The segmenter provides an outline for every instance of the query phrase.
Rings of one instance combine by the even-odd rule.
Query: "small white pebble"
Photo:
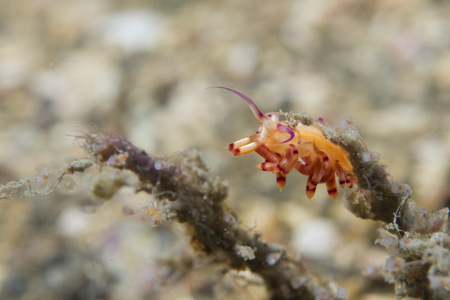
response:
[[[308,280],[308,279],[309,278],[301,276],[303,277],[295,277],[291,279],[291,285],[294,290],[298,289],[305,284]]]
[[[68,156],[70,157],[65,157],[63,160],[64,165],[67,167],[71,166],[71,164],[73,164],[76,160],[77,162],[77,157],[73,156]]]
[[[236,224],[236,218],[231,214],[226,214],[224,217],[224,221],[227,223],[234,224]]]
[[[397,243],[398,243],[396,238],[391,236],[383,239],[379,241],[380,244],[385,247],[388,251],[392,251],[393,250],[397,247]]]
[[[447,233],[441,232],[435,232],[437,233],[433,233],[430,239],[430,242],[435,245],[439,245],[443,243],[450,242],[450,238]]]
[[[80,159],[82,160],[78,160],[71,162],[69,166],[73,171],[78,172],[82,172],[89,168],[93,166],[94,164],[92,161],[84,159]]]
[[[240,245],[236,245],[235,247],[235,251],[237,255],[241,257],[245,260],[251,260],[255,259],[255,256],[254,251],[251,247],[247,246]]]
[[[256,45],[252,43],[244,42],[240,42],[231,47],[231,49],[227,58],[227,65],[230,71],[238,75],[247,75],[251,73],[257,65],[259,60],[258,49]]]
[[[309,221],[302,224],[295,229],[292,243],[297,251],[302,253],[306,256],[316,259],[322,259],[332,254],[332,253],[336,246],[339,239],[339,234],[334,224],[328,220],[324,219],[318,219]]]
[[[156,159],[154,164],[154,168],[157,170],[161,170],[162,168],[162,162],[158,159]]]
[[[65,236],[77,236],[81,234],[88,229],[88,224],[89,224],[88,220],[89,216],[78,209],[74,208],[68,208],[62,212],[57,221],[57,228],[60,233]]]
[[[403,249],[415,250],[419,250],[421,248],[426,248],[427,246],[427,242],[425,242],[419,239],[409,238],[404,238],[399,241],[399,246]]]
[[[164,28],[164,24],[163,20],[159,14],[153,11],[147,10],[129,10],[111,14],[102,22],[100,27],[101,33],[101,39],[105,44],[118,47],[128,53],[134,53],[145,52],[159,44],[158,43],[159,39],[163,36]]]
[[[126,162],[128,158],[129,154],[125,152],[126,153],[113,154],[115,155],[110,156],[107,163],[112,166],[120,167],[126,165]]]
[[[437,289],[443,287],[450,287],[450,277],[448,276],[441,276],[429,275],[428,278],[430,282],[430,289]]]
[[[412,192],[412,191],[411,187],[407,184],[403,184],[393,183],[392,186],[392,192],[395,193],[406,193],[408,194]]]
[[[405,238],[403,240],[402,238],[399,242],[400,247],[403,248],[409,248],[411,243],[411,239]]]
[[[135,214],[135,210],[128,206],[124,206],[122,209],[122,214],[125,216],[130,216]]]
[[[403,267],[404,266],[404,262],[400,260],[396,259],[388,258],[385,265],[386,269],[398,269]]]
[[[339,300],[345,300],[347,295],[347,290],[343,287],[339,287],[336,293],[336,298]]]
[[[150,226],[154,228],[157,227],[159,227],[160,226],[162,222],[160,218],[156,217],[155,218],[151,218],[149,222]]]
[[[379,161],[379,160],[381,156],[379,153],[375,152],[373,152],[367,151],[362,154],[362,160],[365,162],[375,162]]]
[[[341,128],[345,128],[350,126],[357,125],[357,120],[349,116],[340,120],[340,126]]]
[[[272,266],[276,264],[278,262],[282,255],[282,252],[274,252],[276,253],[272,253],[268,255],[267,256],[266,261],[268,265]]]
[[[371,265],[370,265],[366,267],[363,272],[363,276],[367,276],[368,277],[381,275],[383,266],[379,265],[377,266]]]

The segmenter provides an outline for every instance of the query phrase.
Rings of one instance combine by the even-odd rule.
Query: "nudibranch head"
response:
[[[228,149],[236,156],[243,155],[255,151],[258,146],[264,144],[272,147],[270,148],[277,148],[277,145],[285,144],[291,141],[295,138],[295,131],[286,121],[280,122],[279,118],[280,113],[269,113],[263,114],[252,100],[247,96],[233,89],[219,86],[217,88],[224,89],[232,92],[239,96],[246,101],[256,119],[261,123],[261,127],[257,130],[256,134],[244,139],[229,144]]]
[[[257,169],[264,171],[268,171],[276,174],[277,185],[281,191],[286,184],[286,175],[295,168],[300,173],[308,176],[306,191],[307,196],[311,199],[315,193],[317,185],[321,183],[325,184],[329,195],[333,200],[337,200],[336,175],[342,189],[346,185],[350,188],[358,182],[353,174],[353,169],[348,157],[348,151],[333,143],[324,136],[322,131],[323,119],[319,117],[317,124],[307,125],[300,123],[291,123],[287,121],[280,121],[279,117],[283,113],[269,113],[263,114],[252,100],[245,95],[233,89],[225,87],[215,87],[231,91],[246,101],[255,117],[262,124],[257,132],[250,136],[229,144],[228,148],[236,157],[255,151],[264,158],[265,162],[258,164]]]

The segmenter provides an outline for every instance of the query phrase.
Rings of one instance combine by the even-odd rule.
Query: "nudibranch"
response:
[[[238,91],[225,87],[215,87],[231,91],[246,101],[255,117],[262,124],[255,134],[232,143],[228,145],[228,150],[236,156],[244,155],[254,151],[264,158],[265,162],[257,164],[257,168],[262,171],[267,171],[276,174],[277,187],[282,190],[286,183],[286,175],[294,169],[307,176],[306,194],[310,200],[314,195],[318,184],[324,183],[331,199],[336,200],[338,195],[336,185],[336,175],[341,189],[347,185],[350,189],[358,182],[354,175],[348,152],[325,137],[322,131],[322,118],[310,125],[305,125],[299,122],[294,124],[287,121],[280,121],[279,117],[285,113],[273,112],[263,114],[251,99]]]

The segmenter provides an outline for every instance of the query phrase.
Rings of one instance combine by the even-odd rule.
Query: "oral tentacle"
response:
[[[239,156],[247,154],[256,150],[256,148],[260,145],[256,142],[252,142],[248,144],[239,148],[234,149],[233,151],[233,155],[235,156]]]
[[[229,151],[233,153],[233,155],[238,156],[243,155],[249,153],[249,152],[250,151],[244,150],[249,148],[252,149],[250,152],[256,150],[257,149],[255,148],[264,143],[264,139],[258,134],[253,135],[245,138],[234,142],[228,145],[227,147]],[[251,144],[252,146],[246,147]]]
[[[232,152],[233,151],[238,148],[243,146],[251,141],[251,138],[249,137],[247,137],[242,139],[229,144],[228,146],[228,150]]]

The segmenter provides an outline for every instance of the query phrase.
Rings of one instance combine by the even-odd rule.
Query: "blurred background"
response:
[[[0,184],[35,175],[42,167],[58,167],[66,156],[85,156],[73,136],[94,126],[120,134],[150,153],[167,156],[192,148],[199,149],[213,174],[230,181],[228,205],[238,214],[241,226],[253,227],[269,242],[285,245],[291,256],[305,260],[311,268],[349,291],[348,299],[393,299],[393,288],[365,268],[384,264],[386,257],[384,247],[374,245],[379,224],[358,219],[345,209],[342,190],[337,202],[329,200],[324,187],[319,187],[313,200],[308,200],[305,193],[306,178],[297,173],[289,174],[285,189],[279,193],[274,175],[258,171],[254,166],[262,160],[256,153],[234,158],[224,146],[254,133],[259,126],[245,102],[230,92],[207,87],[225,86],[238,90],[252,98],[263,112],[283,110],[309,113],[316,119],[321,116],[331,126],[339,126],[339,121],[350,116],[357,120],[360,133],[369,149],[378,153],[395,181],[410,184],[416,202],[432,211],[450,204],[450,2],[437,0],[379,1],[347,0],[331,2],[324,0],[282,1],[232,0],[228,1],[134,0],[127,1],[53,0],[0,0]],[[266,292],[249,275],[223,271],[221,266],[191,251],[181,226],[167,222],[157,228],[122,215],[122,206],[151,201],[151,197],[125,188],[103,205],[80,187],[77,192],[38,199],[21,199],[0,204],[0,299],[263,299]]]

